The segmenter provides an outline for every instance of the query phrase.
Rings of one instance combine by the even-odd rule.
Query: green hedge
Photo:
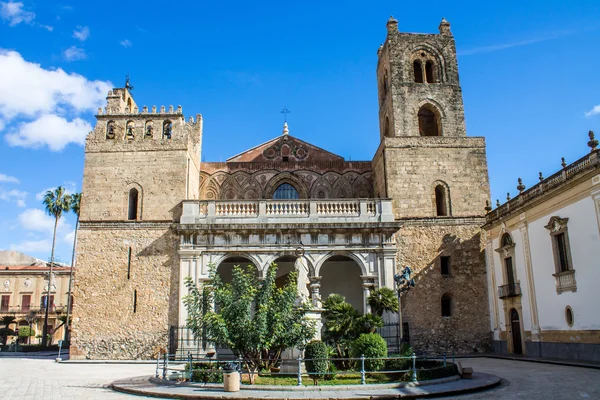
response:
[[[223,373],[222,368],[227,363],[221,362],[200,362],[196,363],[193,363],[192,382],[213,383],[223,383]],[[186,364],[185,369],[186,379],[189,373],[189,364]]]
[[[357,358],[362,356],[363,354],[365,358],[372,358],[387,357],[387,343],[378,333],[369,333],[367,334],[362,334],[351,344],[352,357]],[[377,371],[383,368],[385,364],[385,360],[365,360],[365,370],[368,372]],[[358,368],[360,368],[360,364],[358,364]]]

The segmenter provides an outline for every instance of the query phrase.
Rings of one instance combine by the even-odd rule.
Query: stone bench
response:
[[[462,367],[462,365],[460,361],[456,363],[458,364],[457,365],[459,373],[463,379],[472,379],[473,369],[470,367]]]

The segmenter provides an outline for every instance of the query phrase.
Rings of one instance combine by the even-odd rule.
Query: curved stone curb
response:
[[[180,383],[160,384],[155,383],[156,379],[148,376],[133,378],[117,381],[110,385],[112,389],[121,392],[138,395],[161,398],[194,399],[223,399],[280,400],[301,399],[305,400],[340,399],[359,399],[363,400],[382,399],[416,398],[464,394],[489,389],[498,385],[502,381],[498,376],[482,373],[473,373],[473,379],[463,379],[433,383],[426,385],[406,385],[402,387],[384,388],[379,385],[349,385],[339,390],[336,386],[320,387],[315,390],[311,391],[306,387],[281,387],[277,390],[266,390],[259,388],[249,390],[244,386],[241,391],[232,393],[224,392],[222,386],[216,387],[209,387],[205,385],[185,385]]]

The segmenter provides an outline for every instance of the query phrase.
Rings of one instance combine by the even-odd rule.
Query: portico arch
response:
[[[323,260],[317,268],[317,272],[320,277],[320,292],[323,302],[330,294],[335,293],[345,297],[347,302],[354,306],[359,312],[364,313],[365,311],[364,307],[365,303],[363,287],[363,283],[361,277],[364,273],[364,267],[361,261],[356,256],[349,253],[350,254],[333,254]]]
[[[232,281],[233,273],[234,266],[238,265],[243,268],[245,268],[248,266],[252,266],[256,273],[257,277],[260,277],[259,269],[256,263],[249,257],[241,255],[230,255],[222,257],[219,263],[215,263],[217,266],[217,273],[223,281],[223,282],[228,283]]]

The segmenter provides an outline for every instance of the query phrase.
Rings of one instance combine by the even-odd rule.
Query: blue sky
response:
[[[374,1],[216,2],[190,1],[166,2],[162,1],[20,1],[0,1],[0,227],[0,249],[16,249],[44,259],[49,258],[52,221],[42,213],[41,194],[60,184],[75,192],[81,189],[84,137],[94,124],[94,111],[104,103],[107,90],[113,85],[123,87],[125,75],[130,73],[137,105],[182,105],[185,115],[204,114],[203,158],[207,161],[221,161],[281,133],[283,105],[292,110],[288,118],[291,134],[353,160],[371,160],[379,140],[375,71],[377,46],[385,40],[387,19],[393,14],[404,32],[435,32],[442,17],[450,20],[459,55],[459,70],[463,91],[468,135],[486,137],[493,200],[515,194],[518,176],[529,186],[535,184],[540,170],[546,177],[560,168],[560,157],[572,162],[585,154],[588,130],[600,131],[600,51],[600,5],[599,1],[437,2]],[[69,214],[60,226],[56,254],[64,261],[70,261],[74,217]]]

